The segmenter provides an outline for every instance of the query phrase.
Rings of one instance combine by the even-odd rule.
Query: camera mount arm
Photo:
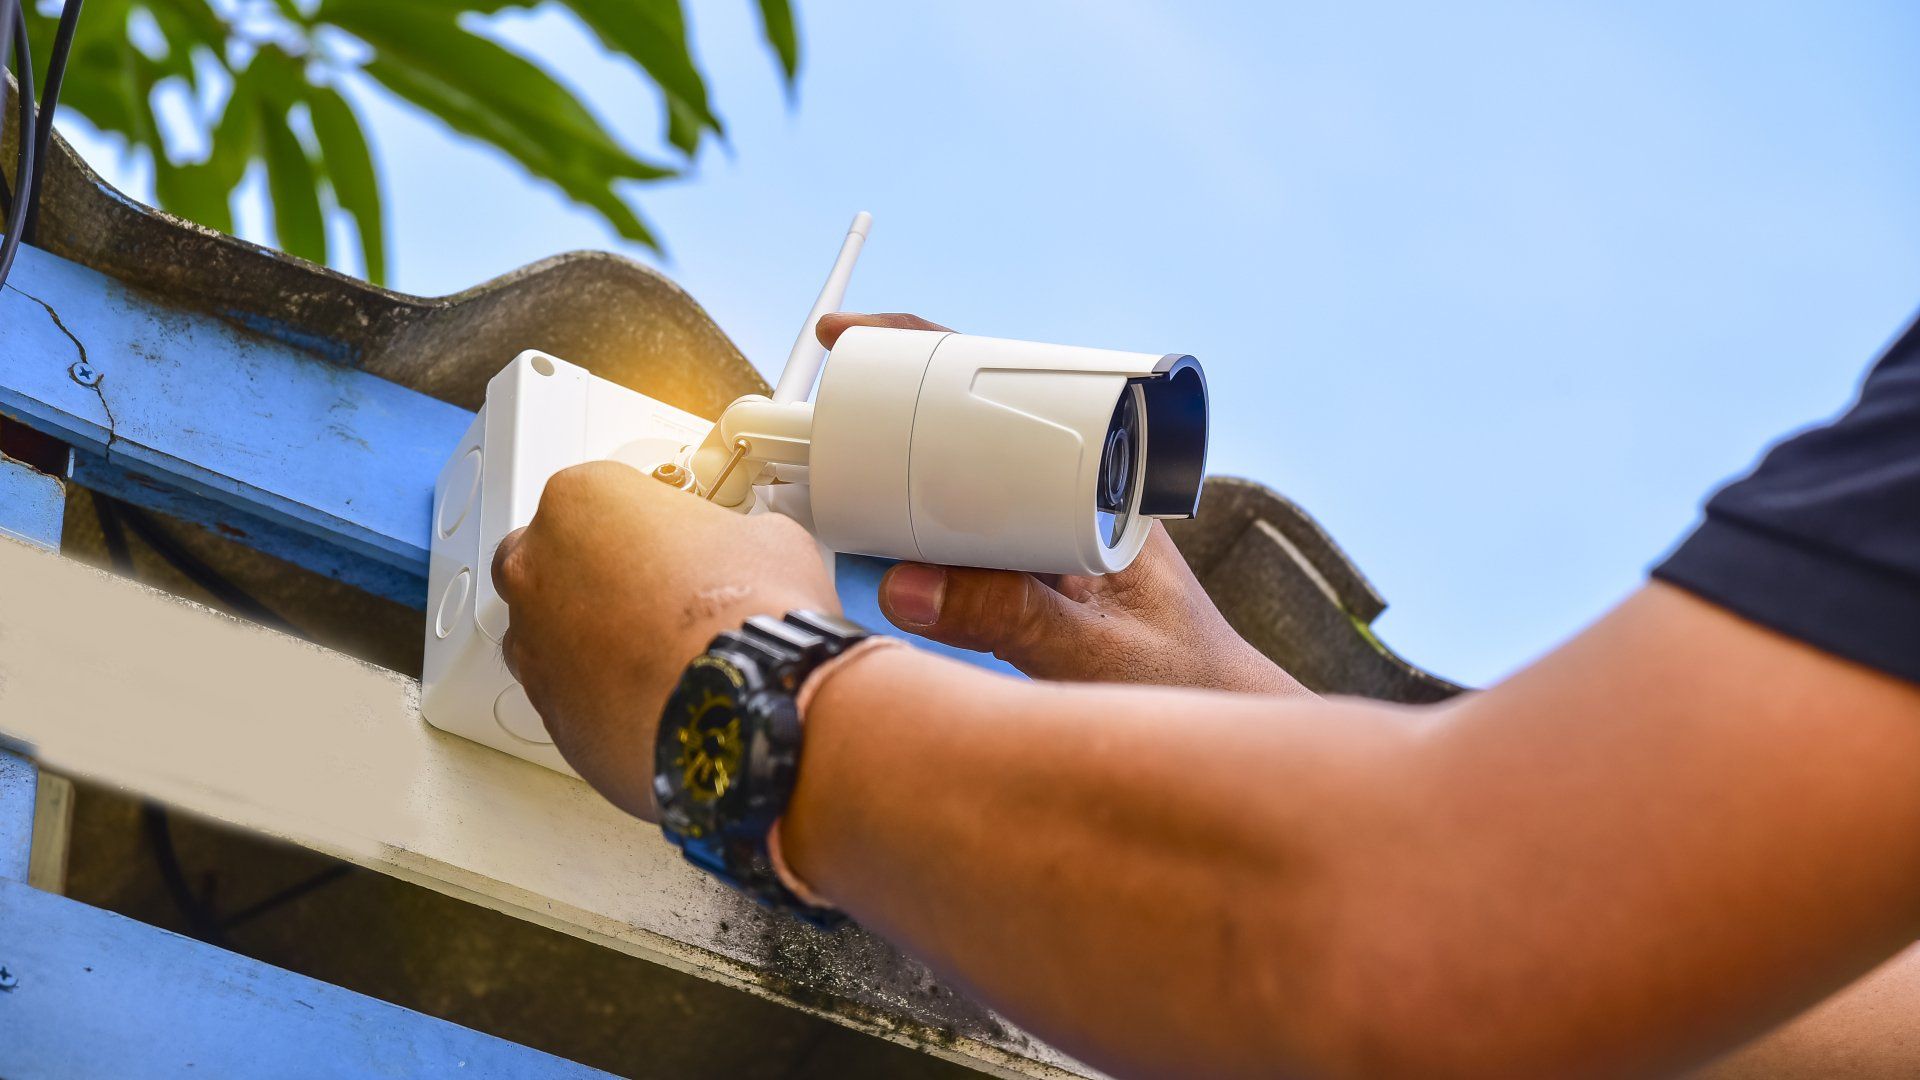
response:
[[[767,465],[807,466],[809,460],[814,408],[810,401],[780,403],[759,395],[746,395],[730,404],[692,455],[689,466],[695,490],[718,505],[743,511],[752,507],[752,489]]]

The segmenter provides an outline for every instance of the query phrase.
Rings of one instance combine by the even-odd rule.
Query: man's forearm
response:
[[[1905,1080],[1920,1074],[1920,1033],[1913,1019],[1920,1014],[1920,945],[1915,945],[1882,965],[1870,974],[1790,1022],[1692,1075],[1693,1080],[1780,1080],[1784,1078],[1848,1078],[1852,1080]]]
[[[1698,1060],[1804,1008],[1913,936],[1920,867],[1858,860],[1849,845],[1886,845],[1920,830],[1920,731],[1881,718],[1914,706],[1910,691],[1870,681],[1857,693],[1805,698],[1803,668],[1832,662],[1798,646],[1729,667],[1754,630],[1691,599],[1643,598],[1512,684],[1445,710],[1418,712],[1373,704],[1014,682],[904,650],[876,653],[828,680],[811,707],[805,764],[783,833],[790,862],[823,893],[1023,1024],[1100,1067],[1131,1071],[1475,1072],[1641,1071]],[[1737,689],[1718,716],[1688,698],[1710,658]]]
[[[901,942],[1067,1049],[1102,1062],[1164,1068],[1270,1064],[1271,1042],[1246,1037],[1247,1030],[1285,1024],[1307,1042],[1317,1026],[1307,996],[1264,983],[1247,958],[1294,953],[1303,976],[1316,966],[1296,953],[1321,917],[1313,891],[1321,821],[1338,821],[1350,840],[1363,836],[1390,749],[1403,741],[1402,724],[1373,709],[1301,698],[1291,712],[1275,713],[1273,700],[1219,693],[1018,682],[901,649],[876,653],[829,681],[810,710],[806,764],[782,836],[795,870],[874,929]],[[1272,811],[1282,803],[1310,809],[1306,817],[1279,828]]]

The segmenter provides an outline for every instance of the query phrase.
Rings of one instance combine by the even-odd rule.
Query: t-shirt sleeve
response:
[[[1916,321],[1870,371],[1854,404],[1836,420],[1794,435],[1771,449],[1750,474],[1725,486],[1706,503],[1704,521],[1651,574],[1739,615],[1841,657],[1920,684],[1920,322]]]

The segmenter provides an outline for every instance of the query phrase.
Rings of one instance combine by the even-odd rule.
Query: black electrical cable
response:
[[[35,192],[33,188],[35,133],[37,129],[35,113],[35,97],[31,52],[22,0],[11,0],[12,12],[13,49],[17,68],[15,76],[19,88],[17,105],[19,119],[17,131],[19,154],[12,201],[8,211],[4,240],[0,240],[0,285],[5,284],[21,243],[27,210],[34,200]]]
[[[39,113],[35,127],[31,179],[33,197],[29,199],[24,234],[25,240],[37,243],[41,197],[44,190],[44,176],[51,154],[51,144],[57,107],[78,21],[84,0],[65,0],[48,63],[46,84],[42,92],[38,107]],[[165,152],[158,147],[155,152]]]
[[[190,580],[236,613],[294,636],[305,637],[297,628],[253,596],[229,580],[174,539],[146,512],[130,505],[123,504],[115,509],[127,526],[146,544]]]
[[[170,818],[164,807],[149,801],[141,806],[141,820],[164,885],[176,908],[185,919],[191,936],[215,945],[222,943],[222,925],[209,906],[194,891],[187,877],[173,839]],[[123,576],[134,577],[135,571],[121,518],[112,500],[96,494],[92,498],[94,512],[111,565]]]
[[[0,58],[4,58],[9,36],[16,62],[15,77],[19,87],[17,140],[19,147],[17,171],[10,189],[0,176],[0,193],[6,196],[6,224],[4,240],[0,240],[0,284],[5,284],[21,244],[37,234],[40,198],[46,163],[50,155],[54,120],[83,0],[67,0],[63,5],[53,47],[48,59],[48,80],[42,100],[36,100],[30,41],[27,29],[24,0],[6,0],[10,12],[0,11]],[[4,85],[0,83],[0,113],[4,112]]]
[[[339,863],[292,884],[222,919],[219,925],[223,931],[234,929],[270,911],[283,906],[333,882],[353,873],[357,868],[351,864]]]
[[[134,577],[135,570],[127,543],[124,529],[111,501],[104,497],[96,494],[92,499],[96,520],[102,533],[103,545],[107,552],[111,566],[122,576]]]
[[[175,906],[186,921],[193,936],[210,944],[223,945],[226,932],[351,874],[355,868],[348,864],[334,865],[290,885],[224,918],[192,888],[174,840],[170,816],[164,807],[149,802],[142,807],[142,820],[163,882]],[[187,576],[209,575],[264,612],[264,607],[176,545],[143,512],[96,493],[92,497],[95,514],[112,567],[123,576],[135,577],[135,569],[127,542],[126,524],[151,546],[155,537],[165,541],[168,550],[154,549],[170,562],[185,553],[196,569]]]
[[[187,921],[191,936],[213,945],[224,946],[224,937],[220,921],[210,908],[195,894],[187,877],[173,840],[170,819],[166,811],[156,804],[148,803],[142,806],[142,822],[150,840],[163,881],[171,897]]]

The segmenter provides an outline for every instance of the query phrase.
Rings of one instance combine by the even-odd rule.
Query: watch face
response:
[[[745,674],[729,660],[710,654],[701,656],[690,665],[664,711],[656,745],[654,790],[665,822],[692,839],[707,835],[717,829],[729,796],[738,792],[747,755],[748,729],[741,703],[747,684]]]

